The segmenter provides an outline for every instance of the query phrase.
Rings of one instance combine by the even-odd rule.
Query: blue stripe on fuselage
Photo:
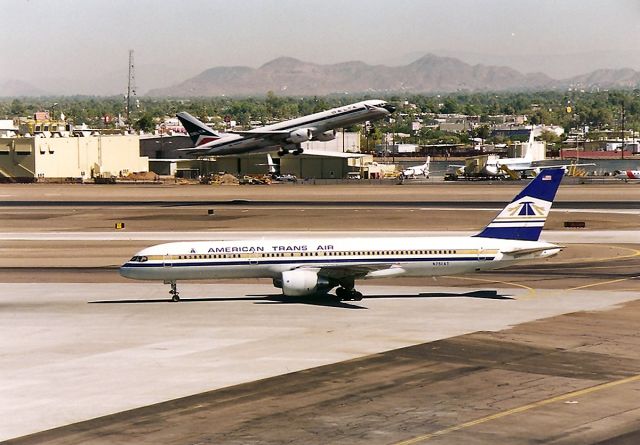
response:
[[[241,260],[235,259],[232,261],[219,260],[205,261],[194,261],[186,262],[183,260],[170,260],[165,263],[171,263],[171,267],[215,266],[219,266],[254,265],[247,262],[251,261],[255,261],[255,265],[270,265],[285,264],[303,265],[316,264],[320,265],[327,264],[345,264],[354,263],[354,265],[359,265],[363,263],[373,264],[378,263],[382,264],[393,263],[407,263],[416,262],[420,263],[436,261],[444,262],[448,261],[452,262],[473,261],[492,261],[496,256],[472,256],[470,257],[462,257],[450,258],[446,257],[428,258],[386,258],[376,259],[372,258],[356,259],[326,259],[322,258],[312,259],[300,259],[288,258],[274,259],[246,258]],[[126,264],[122,267],[133,267],[137,268],[154,267],[165,267],[162,262],[156,263],[143,263],[131,262]]]

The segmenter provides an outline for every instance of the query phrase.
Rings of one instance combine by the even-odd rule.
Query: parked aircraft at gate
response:
[[[411,178],[415,178],[416,176],[421,175],[428,179],[430,173],[430,156],[428,156],[424,164],[410,167],[403,169],[402,174],[405,177]]]
[[[187,131],[193,142],[195,148],[184,150],[189,153],[204,156],[231,155],[251,152],[270,151],[278,149],[280,157],[289,152],[299,154],[303,152],[301,143],[311,140],[324,141],[333,140],[336,136],[336,129],[367,121],[374,121],[382,118],[395,111],[395,107],[382,100],[367,100],[282,122],[245,131],[235,131],[224,134],[219,134],[186,112],[181,112],[176,115]]]
[[[354,288],[354,280],[398,276],[433,276],[459,274],[505,267],[519,261],[551,256],[559,252],[562,247],[538,240],[564,172],[562,168],[542,171],[483,231],[474,236],[420,237],[401,236],[387,237],[333,237],[318,239],[284,238],[278,239],[198,242],[194,241],[166,243],[141,250],[120,268],[120,275],[129,278],[143,280],[161,280],[170,284],[172,299],[178,301],[177,281],[224,278],[272,278],[274,286],[282,289],[284,296],[302,296],[325,293],[336,287],[336,296],[343,300],[360,300],[363,295]]]
[[[626,181],[633,180],[633,181],[638,180],[640,180],[640,170],[624,170],[626,171],[617,172],[615,177]]]

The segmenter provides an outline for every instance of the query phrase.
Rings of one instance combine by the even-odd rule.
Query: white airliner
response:
[[[626,181],[633,180],[631,181],[640,180],[640,170],[626,170],[624,171],[620,171],[616,173],[615,177],[622,180]]]
[[[184,150],[189,153],[204,156],[230,155],[279,149],[279,155],[282,156],[289,152],[296,154],[302,153],[301,143],[311,140],[326,141],[336,139],[336,129],[367,121],[375,121],[395,112],[395,107],[382,100],[367,100],[282,122],[245,131],[235,131],[224,134],[218,134],[187,112],[181,112],[176,115],[187,131],[194,144],[194,148]]]
[[[501,158],[496,154],[491,154],[482,156],[478,156],[467,159],[466,165],[449,165],[456,168],[456,174],[468,177],[504,177],[509,176],[514,179],[525,178],[528,172],[532,172],[534,176],[538,174],[545,169],[552,168],[562,168],[566,173],[569,169],[584,166],[594,166],[594,163],[576,163],[576,162],[561,164],[545,165],[541,165],[540,161],[534,161],[533,156],[533,145],[535,142],[533,130],[530,134],[528,143],[525,143],[525,156],[514,158]]]
[[[403,169],[402,174],[405,177],[410,178],[414,178],[417,176],[421,175],[428,179],[430,172],[430,156],[428,156],[425,163],[421,165],[414,166]]]
[[[542,171],[482,232],[474,236],[422,237],[396,236],[301,239],[286,238],[261,240],[214,241],[210,242],[196,241],[176,242],[157,245],[142,250],[120,267],[120,275],[129,278],[143,280],[161,280],[171,285],[172,301],[179,301],[176,282],[180,280],[247,278],[272,278],[274,286],[282,289],[284,296],[304,296],[325,293],[336,287],[336,296],[342,300],[361,300],[363,295],[354,288],[354,280],[398,276],[434,276],[459,274],[505,267],[518,261],[550,256],[559,252],[562,247],[538,240],[564,172],[561,168]]]
[[[566,173],[571,168],[586,166],[594,166],[594,163],[571,163],[548,165],[538,165],[532,160],[530,156],[515,158],[501,158],[497,155],[491,154],[480,157],[469,158],[468,161],[484,158],[486,162],[479,168],[475,167],[474,163],[472,162],[465,166],[455,165],[450,165],[450,167],[455,167],[458,175],[469,177],[486,177],[486,178],[511,176],[514,179],[525,177],[527,172],[531,172],[535,175],[550,168],[561,168]]]

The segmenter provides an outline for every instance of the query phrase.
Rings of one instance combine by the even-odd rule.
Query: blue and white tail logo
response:
[[[483,231],[475,236],[480,237],[534,241],[537,242],[551,208],[556,193],[565,171],[561,167],[551,169],[545,169],[523,190],[500,213]]]

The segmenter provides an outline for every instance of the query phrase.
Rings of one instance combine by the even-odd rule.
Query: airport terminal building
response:
[[[30,182],[38,180],[87,180],[93,178],[108,178],[116,176],[125,176],[129,173],[149,171],[148,157],[140,156],[139,139],[137,135],[98,135],[86,137],[17,137],[0,138],[0,180],[8,182],[18,181],[23,182]]]

